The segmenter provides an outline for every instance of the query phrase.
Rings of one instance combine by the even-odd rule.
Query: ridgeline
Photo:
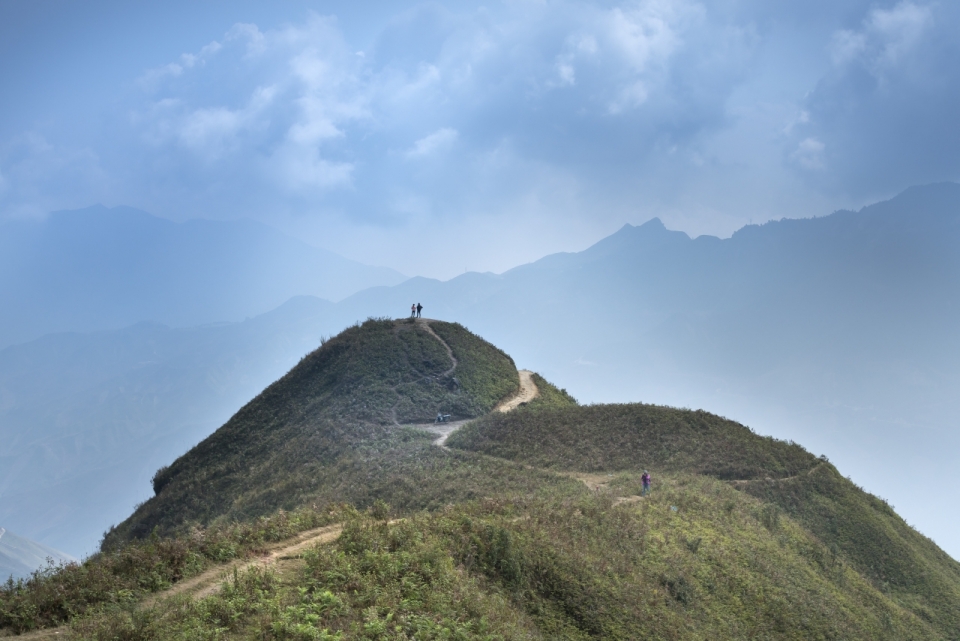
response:
[[[960,639],[960,565],[906,524],[887,504],[845,480],[831,464],[794,444],[759,436],[740,424],[707,413],[643,404],[580,406],[570,395],[534,374],[539,396],[506,413],[490,411],[519,391],[518,371],[509,356],[455,323],[370,319],[325,342],[199,445],[155,475],[155,496],[106,534],[100,553],[82,563],[51,569],[0,590],[0,627],[12,633],[57,627],[79,639],[860,639]],[[467,423],[438,447],[429,429],[438,412]],[[234,572],[219,589],[193,589],[225,569]],[[653,493],[639,496],[643,469],[654,475]]]

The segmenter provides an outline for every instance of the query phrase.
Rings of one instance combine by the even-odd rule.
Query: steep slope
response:
[[[480,452],[521,463],[563,471],[596,472],[643,471],[692,473],[724,480],[789,515],[820,541],[830,553],[842,559],[901,607],[933,625],[949,638],[960,636],[960,564],[907,524],[885,503],[845,479],[827,460],[815,458],[798,445],[756,435],[742,425],[702,412],[639,404],[558,408],[524,407],[511,414],[488,415],[448,438],[448,447]]]
[[[439,411],[458,419],[481,416],[519,388],[519,377],[511,358],[454,323],[372,320],[350,328],[324,344],[237,413],[224,426],[154,477],[156,494],[107,537],[108,545],[123,538],[147,536],[156,526],[167,532],[187,522],[207,523],[219,518],[245,518],[323,500],[371,500],[374,473],[387,483],[389,475],[401,475],[404,460],[416,464],[422,473],[432,465],[446,466],[449,456],[440,456],[430,448],[429,434],[402,429],[403,425],[431,422]]]
[[[307,245],[268,226],[251,221],[192,220],[179,224],[127,207],[108,208],[97,206],[85,209],[52,213],[46,220],[16,221],[0,225],[0,348],[40,337],[49,332],[101,330],[123,327],[143,320],[179,326],[239,320],[274,309],[294,295],[312,295],[335,301],[368,287],[401,283],[406,278],[394,270],[357,263],[329,251]]]

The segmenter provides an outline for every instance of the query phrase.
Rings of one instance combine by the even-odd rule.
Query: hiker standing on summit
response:
[[[423,308],[423,306],[418,302],[416,306],[416,317],[419,318],[421,317],[421,312]]]
[[[411,307],[411,318],[417,317],[416,316],[416,304],[412,304]]]

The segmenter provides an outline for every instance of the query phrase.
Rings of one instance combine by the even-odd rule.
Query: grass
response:
[[[471,390],[471,397],[476,400],[470,416],[480,416],[490,411],[501,400],[517,392],[519,388],[519,377],[513,359],[501,350],[486,341],[481,341],[460,324],[434,322],[431,327],[450,347],[458,361],[456,376],[466,390]]]
[[[562,409],[577,406],[577,401],[564,389],[558,388],[538,374],[533,372],[532,378],[539,391],[539,396],[525,406],[528,410],[551,409]]]
[[[841,556],[890,598],[946,633],[949,638],[960,638],[960,565],[900,518],[888,504],[864,491],[845,478],[830,464],[824,463],[810,473],[779,483],[755,482],[744,485],[746,492],[768,503],[779,507],[825,544],[836,555]]]
[[[210,524],[220,520],[247,519],[343,495],[362,503],[364,497],[344,489],[339,475],[331,475],[330,470],[346,470],[354,480],[375,474],[389,457],[363,454],[378,449],[409,458],[413,449],[430,450],[423,438],[405,434],[399,424],[431,422],[438,412],[451,414],[454,419],[477,417],[517,389],[519,379],[511,358],[458,325],[433,321],[430,326],[446,341],[460,364],[449,374],[452,363],[443,344],[416,322],[371,319],[328,340],[236,414],[217,431],[153,478],[158,494],[139,508],[129,519],[108,533],[104,542],[109,547],[126,540],[145,538],[158,527],[162,535],[180,531],[192,524]]]
[[[917,639],[960,639],[960,566],[901,520],[889,506],[842,478],[832,466],[795,444],[759,436],[742,425],[710,414],[643,404],[584,406],[537,375],[540,397],[508,414],[485,414],[518,387],[517,371],[508,356],[455,324],[431,324],[458,361],[455,371],[444,345],[415,322],[372,319],[333,338],[234,416],[223,428],[154,477],[157,495],[106,536],[101,553],[81,563],[49,569],[0,589],[0,629],[19,631],[70,621],[73,638],[94,640],[241,639]],[[144,604],[143,598],[217,563],[255,553],[270,541],[337,520],[347,521],[339,540],[267,570],[239,571],[215,594],[195,601],[183,596]],[[437,411],[478,418],[447,439],[448,450],[431,445],[435,436],[408,424],[429,421]],[[653,494],[638,498],[643,468],[654,474]],[[605,482],[594,492],[571,473],[586,473]]]
[[[622,404],[579,406],[532,405],[507,414],[488,415],[463,428],[448,439],[447,446],[473,451],[549,469],[592,471],[657,469],[703,474],[722,479],[754,479],[787,477],[813,468],[819,461],[798,445],[756,435],[744,426],[702,411],[692,411],[645,404]]]
[[[343,520],[351,509],[339,506],[328,510],[301,509],[291,513],[281,512],[245,523],[236,523],[207,530],[196,529],[184,536],[173,538],[150,537],[144,541],[135,541],[113,550],[96,554],[79,563],[52,565],[37,571],[27,580],[9,581],[0,588],[0,626],[18,633],[61,624],[105,605],[134,604],[147,594],[161,591],[214,565],[256,553],[267,543],[286,539],[300,532]]]
[[[591,493],[582,486],[558,486],[530,495],[512,495],[467,502],[432,513],[422,513],[388,526],[385,512],[352,518],[337,542],[308,551],[298,570],[283,574],[255,571],[229,578],[221,593],[199,601],[171,600],[145,610],[115,604],[73,623],[74,638],[95,640],[238,639],[760,639],[945,639],[927,622],[897,605],[785,514],[773,521],[764,516],[765,504],[714,479],[685,475],[664,475],[650,498],[615,506],[615,496],[635,490],[640,477],[628,473],[615,478],[610,492]]]

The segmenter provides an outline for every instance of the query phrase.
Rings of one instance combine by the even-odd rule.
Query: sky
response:
[[[444,3],[205,0],[132,1],[0,0],[0,221],[96,204],[133,206],[172,220],[252,218],[347,257],[417,275],[448,279],[466,270],[500,272],[552,252],[581,250],[624,225],[659,217],[672,229],[724,237],[749,222],[822,215],[888,198],[910,185],[960,179],[960,38],[960,3],[939,0],[763,2],[759,0],[596,2],[518,0]]]

